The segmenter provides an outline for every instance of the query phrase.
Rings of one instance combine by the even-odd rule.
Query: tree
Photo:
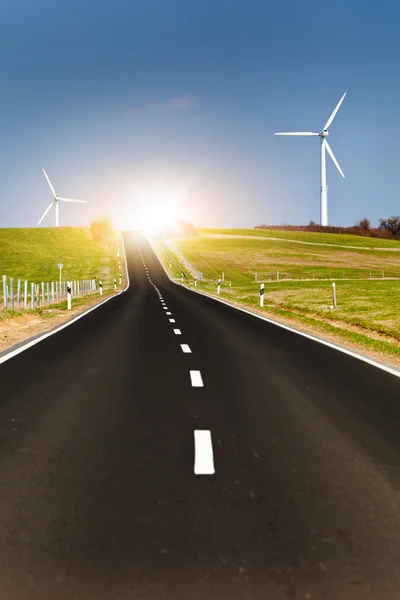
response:
[[[395,237],[400,237],[400,216],[393,216],[387,219],[379,219],[379,228],[388,231]]]
[[[367,218],[362,218],[356,225],[365,231],[369,231],[371,226],[370,220]]]
[[[100,242],[105,241],[109,238],[113,231],[113,228],[111,220],[108,216],[99,216],[93,221],[90,227],[92,235],[95,240]]]

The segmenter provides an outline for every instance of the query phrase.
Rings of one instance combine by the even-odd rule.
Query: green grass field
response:
[[[226,235],[253,236],[263,238],[279,238],[287,240],[292,240],[305,243],[337,245],[349,245],[367,248],[384,248],[400,250],[400,241],[341,234],[317,233],[299,231],[295,231],[259,229],[199,229],[200,235]]]
[[[303,325],[305,329],[340,342],[345,341],[386,358],[400,359],[400,255],[375,248],[359,250],[349,247],[356,245],[357,236],[347,236],[340,247],[319,245],[318,239],[324,239],[330,234],[311,234],[316,241],[316,246],[307,246],[279,240],[264,239],[192,237],[173,241],[195,268],[203,272],[205,278],[197,283],[197,289],[217,296],[217,280],[224,273],[220,297],[255,310],[261,310],[267,316]],[[263,310],[259,306],[259,290],[261,281],[265,282],[265,297]],[[332,311],[332,281],[336,282],[337,296],[337,308]],[[176,272],[171,272],[174,279],[179,279]],[[169,271],[169,266],[164,259],[164,263]],[[276,270],[280,273],[277,281]],[[257,271],[258,281],[254,282]]]
[[[116,255],[117,244],[114,239],[101,244],[93,240],[89,228],[61,227],[57,228],[26,228],[0,229],[0,276],[5,275],[30,282],[36,283],[59,280],[58,262],[63,264],[62,275],[63,280],[77,280],[98,278],[103,280],[103,287],[110,287],[118,272],[118,259]],[[2,280],[0,285],[2,289]]]

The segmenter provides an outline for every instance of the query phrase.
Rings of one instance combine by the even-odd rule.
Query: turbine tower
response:
[[[54,197],[52,201],[41,218],[37,224],[38,227],[39,225],[46,215],[49,212],[53,205],[55,205],[56,217],[56,227],[59,227],[59,210],[58,201],[73,202],[84,203],[88,202],[85,200],[69,199],[57,196],[55,192],[54,188],[48,176],[43,168],[43,172],[46,178]]]
[[[326,155],[325,151],[327,150],[333,162],[344,179],[345,177],[326,139],[329,134],[328,129],[332,123],[347,93],[345,92],[323,128],[319,133],[307,132],[298,132],[276,133],[273,135],[302,136],[319,136],[321,139],[321,225],[325,226],[328,225],[328,201],[327,197],[328,187],[326,181]]]

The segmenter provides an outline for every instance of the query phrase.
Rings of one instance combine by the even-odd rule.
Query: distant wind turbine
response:
[[[56,195],[54,188],[45,170],[43,168],[43,172],[46,178],[54,197],[52,201],[41,218],[37,224],[38,227],[39,225],[50,210],[54,204],[55,205],[56,217],[56,227],[59,227],[59,210],[58,203],[61,199],[61,201],[72,202],[84,203],[88,202],[85,200],[69,199],[60,197]]]
[[[328,201],[327,197],[328,187],[326,181],[326,157],[325,150],[327,150],[332,160],[343,178],[345,177],[328,143],[326,138],[329,134],[328,130],[346,95],[346,92],[345,92],[320,133],[307,132],[299,132],[277,133],[273,135],[301,136],[319,136],[321,139],[321,225],[325,226],[328,225]]]

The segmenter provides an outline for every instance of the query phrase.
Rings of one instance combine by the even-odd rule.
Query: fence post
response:
[[[28,308],[27,307],[28,291],[28,283],[26,279],[24,282],[24,309]]]
[[[36,286],[37,303],[37,307],[40,308],[40,286],[38,283]]]
[[[42,303],[44,306],[45,302],[45,295],[44,282],[41,283],[42,293]]]
[[[264,283],[261,283],[260,288],[260,307],[263,307],[264,305]]]
[[[222,272],[222,282],[224,282],[224,272]]]
[[[48,306],[50,303],[50,283],[48,282],[46,282],[47,301]]]
[[[71,310],[71,282],[68,282],[67,285],[67,309],[70,310]]]
[[[51,284],[51,293],[52,301],[54,304],[54,281],[52,281]]]
[[[18,279],[17,286],[17,307],[19,310],[20,306],[20,301],[21,285],[21,281],[22,280]]]
[[[336,308],[336,285],[334,281],[332,284],[333,301],[333,308]]]
[[[279,281],[279,271],[277,271],[277,281]]]
[[[220,293],[221,279],[218,279],[217,292],[217,294],[221,294]]]
[[[14,309],[14,278],[12,277],[10,277],[10,308],[13,309]]]
[[[6,309],[8,308],[8,304],[7,287],[7,276],[5,275],[3,275],[3,289],[4,305],[4,309]]]

